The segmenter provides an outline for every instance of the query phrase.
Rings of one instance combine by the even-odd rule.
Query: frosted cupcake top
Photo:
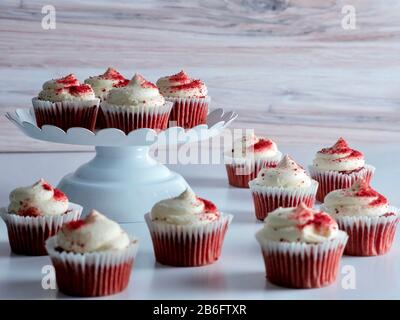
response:
[[[89,84],[80,84],[75,75],[71,74],[59,79],[53,79],[45,82],[42,87],[42,91],[38,95],[38,99],[52,102],[73,101],[83,101],[96,99],[95,94],[92,88]]]
[[[319,243],[333,239],[338,235],[338,226],[334,219],[327,213],[309,208],[302,202],[298,207],[286,208],[279,208],[269,213],[264,222],[264,228],[257,232],[257,237],[264,239],[275,241],[291,242]]]
[[[153,222],[162,223],[166,223],[176,225],[191,225],[206,224],[214,221],[220,219],[220,214],[216,206],[210,201],[197,197],[193,191],[188,187],[185,191],[178,196],[174,198],[162,200],[154,205],[151,211],[150,216]]]
[[[208,92],[206,85],[201,80],[197,79],[191,79],[183,70],[178,73],[173,75],[160,78],[156,83],[161,93],[166,97],[183,98],[189,98],[194,97],[199,98],[203,98],[207,96]]]
[[[323,207],[328,213],[334,216],[371,216],[369,217],[382,216],[388,214],[389,208],[388,200],[382,195],[376,191],[364,180],[358,180],[350,188],[334,190],[325,196]]]
[[[121,250],[127,248],[130,243],[129,235],[115,222],[107,218],[96,210],[92,210],[85,219],[70,222],[63,225],[56,235],[57,239],[57,244],[60,249],[70,252],[81,253],[115,250]]]
[[[275,168],[265,168],[261,169],[256,178],[255,183],[262,186],[272,187],[293,188],[303,188],[310,187],[312,183],[312,179],[307,175],[306,171],[291,158],[287,155],[285,155]]]
[[[135,74],[131,81],[129,82],[127,86],[110,90],[106,98],[108,104],[114,105],[126,108],[134,109],[142,107],[159,107],[165,105],[165,99],[160,93],[156,85],[146,80],[143,76],[139,74]]]
[[[280,161],[282,154],[278,149],[276,143],[270,139],[262,137],[258,137],[253,134],[245,135],[238,139],[234,141],[232,149],[226,152],[225,151],[225,155],[236,159],[246,159],[263,160]]]
[[[49,216],[62,215],[68,211],[69,203],[68,199],[64,193],[58,189],[54,188],[44,180],[42,178],[31,186],[25,187],[20,187],[15,189],[11,192],[9,197],[10,201],[8,212],[12,214],[16,214],[22,216],[29,216],[33,217],[40,216]]]
[[[103,100],[111,89],[119,87],[125,87],[129,82],[129,80],[125,78],[116,70],[110,67],[103,73],[105,74],[90,77],[84,81],[86,83],[90,85],[94,91],[95,95],[99,98]]]
[[[339,138],[339,139],[333,146],[328,148],[324,148],[317,152],[316,156],[313,163],[314,168],[323,171],[333,171],[348,172],[355,171],[359,170],[363,168],[365,164],[364,155],[359,151],[350,148],[347,142],[343,138]]]

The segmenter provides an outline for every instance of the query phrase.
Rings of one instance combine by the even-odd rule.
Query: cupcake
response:
[[[45,244],[45,240],[55,234],[62,226],[65,223],[77,220],[80,216],[82,211],[82,207],[69,202],[67,196],[60,190],[53,187],[48,183],[42,179],[31,186],[17,188],[10,193],[10,203],[8,208],[0,208],[0,215],[5,222],[7,227],[10,246],[12,251],[17,254],[28,255],[46,255]]]
[[[220,256],[225,234],[232,219],[232,215],[224,214],[218,211],[217,207],[210,201],[197,197],[189,187],[181,194],[177,197],[170,199],[163,200],[155,204],[150,213],[145,214],[145,219],[149,229],[152,239],[156,261],[165,265],[188,267],[200,266],[210,264],[216,261]]]
[[[338,230],[338,225],[327,213],[309,208],[303,203],[296,207],[290,208],[279,208],[269,213],[261,230],[257,232],[256,237],[260,245],[264,259],[267,279],[276,285],[293,288],[317,288],[329,285],[336,279],[340,261],[348,237],[345,232]]]
[[[82,127],[94,131],[96,119],[99,107],[99,99],[95,97],[94,91],[89,84],[80,84],[75,75],[71,74],[63,78],[50,80],[44,83],[42,91],[32,101],[34,111],[37,125],[40,129],[44,125],[53,125],[59,127],[65,131],[72,127]]]
[[[253,134],[241,137],[235,141],[231,150],[225,152],[224,157],[229,184],[236,187],[245,188],[249,188],[249,181],[255,179],[260,170],[264,167],[275,167],[281,159],[282,155],[274,141],[263,137],[258,137]]]
[[[376,169],[372,166],[365,164],[364,155],[359,151],[350,148],[347,142],[341,137],[332,147],[324,148],[317,153],[310,170],[312,178],[319,182],[319,185],[316,199],[321,202],[323,202],[326,195],[333,190],[348,188],[357,180],[364,179],[369,183]]]
[[[250,181],[249,186],[251,190],[254,203],[256,218],[263,221],[269,213],[280,207],[294,207],[303,202],[310,207],[314,206],[316,192],[318,187],[318,182],[311,179],[303,168],[287,155],[274,167],[261,169],[256,179]]]
[[[388,200],[384,196],[372,189],[367,180],[357,180],[350,188],[335,190],[329,193],[325,198],[322,208],[336,220],[340,229],[346,232],[349,236],[349,240],[345,250],[345,254],[356,256],[370,256],[383,255],[389,251],[393,242],[400,213],[399,209],[389,206]]]
[[[65,294],[75,296],[87,296],[91,297],[109,295],[123,291],[128,285],[133,264],[138,248],[138,240],[127,235],[116,222],[108,219],[100,213],[93,209],[85,219],[71,222],[64,225],[55,235],[46,241],[46,247],[55,269],[57,285],[59,290]]]
[[[127,134],[134,130],[142,128],[149,128],[157,130],[165,130],[168,126],[168,119],[172,106],[172,102],[166,102],[164,98],[160,93],[157,87],[152,83],[144,79],[142,75],[136,74],[132,79],[127,86],[113,89],[109,91],[105,101],[101,101],[101,108],[104,115],[105,127],[110,128],[119,128]]]
[[[190,78],[183,70],[176,74],[160,78],[156,83],[161,93],[167,100],[172,102],[173,106],[169,120],[171,122],[169,126],[177,126],[185,128],[191,128],[201,124],[206,124],[207,120],[208,108],[211,98],[207,95],[208,91],[206,85],[201,80]]]

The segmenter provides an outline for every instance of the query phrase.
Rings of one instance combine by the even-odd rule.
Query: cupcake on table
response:
[[[261,169],[255,179],[249,182],[249,186],[251,190],[254,203],[256,218],[263,221],[269,213],[280,207],[293,207],[303,202],[310,207],[314,206],[316,192],[318,187],[318,182],[310,178],[304,169],[299,165],[289,156],[285,155],[279,163],[275,167],[265,168]]]
[[[96,96],[92,88],[89,84],[81,84],[72,73],[62,78],[50,80],[44,83],[42,91],[32,100],[37,125],[40,129],[44,125],[53,125],[59,127],[65,131],[72,127],[82,127],[94,131],[100,100]]]
[[[143,76],[136,74],[126,87],[115,88],[109,91],[105,101],[102,101],[101,108],[104,115],[105,127],[110,128],[119,128],[127,134],[134,130],[142,128],[149,128],[157,130],[165,130],[168,126],[168,119],[171,111],[172,103],[166,102],[164,98],[160,93],[156,85],[146,80]]]
[[[66,294],[74,296],[103,296],[117,293],[125,289],[128,285],[133,264],[138,248],[138,241],[135,237],[130,238],[124,230],[116,223],[93,209],[85,219],[71,222],[64,225],[55,235],[46,241],[46,248],[55,268],[57,285],[60,291]]]
[[[216,261],[220,256],[225,234],[232,219],[232,215],[221,213],[214,204],[210,201],[197,197],[189,187],[181,194],[174,198],[162,200],[154,205],[150,213],[145,215],[145,219],[149,229],[152,239],[156,261],[165,265],[187,267],[200,266],[210,264]]]
[[[348,238],[345,232],[339,230],[336,221],[325,212],[311,209],[301,202],[298,207],[288,208],[279,208],[270,213],[265,220],[264,227],[256,233],[256,238],[260,244],[265,263],[266,275],[269,281],[277,285],[294,288],[316,288],[326,286],[335,281],[343,251]]]
[[[7,227],[10,246],[12,251],[17,254],[28,255],[46,255],[45,240],[56,233],[61,227],[65,223],[72,221],[78,220],[82,211],[82,207],[78,205],[71,203],[63,192],[53,187],[42,178],[31,186],[17,188],[10,193],[10,203],[8,208],[0,208],[0,215],[5,222]]]
[[[339,138],[339,140],[331,147],[318,151],[311,167],[310,166],[310,171],[312,178],[319,182],[319,186],[317,194],[317,200],[323,202],[326,195],[330,192],[337,189],[349,188],[357,179],[364,179],[368,182],[372,179],[375,169],[374,167],[365,163],[364,156],[362,152],[350,148],[348,144],[343,138]]]
[[[172,126],[179,126],[185,128],[191,128],[201,124],[206,124],[209,105],[211,99],[208,95],[208,91],[206,86],[202,80],[190,78],[183,70],[178,73],[173,75],[160,78],[156,83],[162,94],[167,100],[173,103],[173,107],[171,113],[169,121],[173,121]]]
[[[357,256],[371,256],[382,255],[388,252],[392,245],[395,235],[396,227],[398,223],[400,215],[399,209],[390,206],[388,200],[382,195],[373,189],[366,180],[357,180],[350,188],[335,190],[329,193],[325,198],[322,207],[329,214],[337,221],[339,228],[347,232],[349,236],[349,240],[345,250],[345,254]]]
[[[255,179],[260,170],[264,167],[275,167],[282,157],[282,153],[278,149],[276,143],[270,139],[262,137],[258,137],[253,134],[246,135],[234,141],[233,147],[224,153],[224,160],[228,177],[229,184],[236,187],[245,188],[249,188],[249,181]]]

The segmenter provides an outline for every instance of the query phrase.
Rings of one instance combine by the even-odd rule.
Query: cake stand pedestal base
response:
[[[58,186],[69,198],[73,202],[83,206],[83,213],[87,214],[91,209],[96,209],[119,223],[136,222],[143,222],[145,213],[149,212],[153,205],[160,200],[177,196],[186,189],[188,185],[184,178],[153,159],[149,154],[149,147],[136,146],[128,147],[100,147],[96,148],[96,155],[92,160],[78,168],[75,172],[64,177],[60,182]]]

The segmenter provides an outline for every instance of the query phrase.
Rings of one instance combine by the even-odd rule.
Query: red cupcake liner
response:
[[[272,245],[262,245],[262,250],[267,278],[270,282],[280,286],[292,288],[318,288],[326,286],[332,283],[336,280],[341,259],[348,236],[343,233],[339,235],[339,239],[330,240],[320,244],[311,244],[291,243],[271,241]]]
[[[264,160],[266,161],[256,161],[250,168],[245,164],[226,164],[226,168],[228,179],[229,185],[240,188],[249,188],[249,182],[255,179],[262,168],[267,167],[275,167],[278,161],[270,161]]]
[[[332,191],[339,189],[343,189],[348,188],[356,181],[360,179],[365,179],[369,184],[373,176],[375,168],[371,166],[367,165],[361,170],[350,174],[348,174],[332,171],[322,172],[315,170],[312,166],[310,169],[310,174],[313,179],[319,182],[319,185],[316,197],[317,201],[323,202],[326,195]]]
[[[139,108],[138,110],[127,110],[118,106],[109,105],[105,101],[101,105],[102,112],[104,116],[104,120],[105,128],[116,128],[122,130],[127,134],[135,129],[148,128],[153,129],[158,131],[167,129],[169,116],[172,107],[171,103],[167,103],[163,106],[158,108],[148,107]]]
[[[37,125],[40,129],[44,125],[52,125],[60,128],[65,131],[73,127],[82,127],[94,131],[99,107],[99,100],[74,102],[70,101],[62,102],[54,102],[42,101],[35,98],[32,101]]]
[[[46,246],[55,269],[57,286],[62,293],[73,296],[88,297],[104,296],[118,293],[122,291],[128,286],[133,265],[138,246],[137,240],[133,240],[129,247],[125,249],[100,252],[84,253],[85,254],[62,251],[58,248],[56,236],[46,240]]]
[[[173,102],[173,105],[169,119],[170,127],[177,126],[189,129],[198,125],[205,124],[207,123],[208,110],[210,99],[209,97],[203,98],[169,98],[168,96],[167,100]]]
[[[258,186],[252,182],[249,184],[252,192],[252,196],[254,205],[256,218],[262,221],[266,218],[269,212],[271,212],[280,207],[288,208],[289,207],[296,207],[302,202],[309,207],[313,207],[315,200],[315,196],[318,185],[314,180],[310,188],[287,190],[283,188],[275,187],[266,187]]]
[[[354,256],[371,256],[384,255],[391,249],[394,239],[397,225],[399,221],[399,214],[396,212],[394,216],[370,217],[335,217],[340,229],[344,231],[349,235],[349,239],[345,249],[344,254]]]
[[[12,252],[19,255],[38,256],[48,255],[45,246],[45,241],[50,237],[57,233],[64,223],[80,219],[82,208],[83,207],[70,203],[70,211],[60,216],[52,216],[26,217],[8,213],[6,209],[2,207],[0,215],[6,223],[10,247]]]
[[[232,217],[228,215],[220,219],[221,221],[212,222],[206,225],[197,227],[188,226],[186,230],[184,226],[164,225],[152,222],[147,213],[146,219],[151,235],[155,257],[157,262],[166,265],[181,267],[190,267],[201,266],[211,264],[219,259],[225,235]]]

